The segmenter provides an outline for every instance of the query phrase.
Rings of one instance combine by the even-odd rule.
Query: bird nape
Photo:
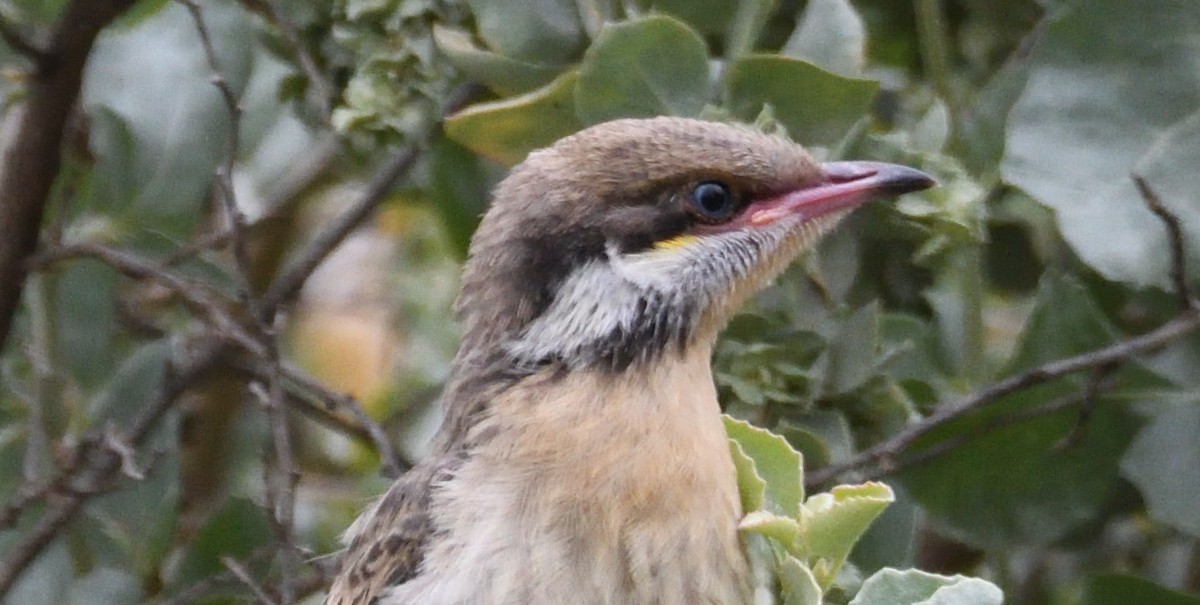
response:
[[[674,118],[616,120],[589,128],[533,153],[500,184],[472,242],[455,311],[464,333],[443,398],[446,416],[429,457],[404,475],[348,529],[342,568],[329,593],[330,605],[738,604],[752,602],[752,580],[736,529],[742,513],[709,361],[717,335],[740,305],[852,209],[873,198],[926,189],[935,181],[910,167],[870,162],[817,163],[799,144],[743,126]]]

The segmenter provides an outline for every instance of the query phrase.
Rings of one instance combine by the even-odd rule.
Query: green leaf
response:
[[[707,100],[709,84],[708,54],[703,38],[683,23],[667,16],[655,16],[636,21],[606,25],[586,54],[581,66],[575,99],[578,116],[585,123],[590,125],[622,117],[648,117],[660,115],[697,116]]]
[[[30,305],[49,304],[54,315],[52,319],[56,351],[63,369],[90,391],[111,378],[117,355],[115,334],[116,318],[117,272],[110,267],[95,261],[83,260],[66,265],[59,273],[36,276],[30,283]]]
[[[144,408],[154,395],[162,382],[167,360],[170,354],[170,344],[165,340],[151,342],[137,349],[123,361],[110,378],[85,405],[88,418],[93,420],[101,418],[123,424]]]
[[[977,100],[968,112],[960,118],[961,125],[953,143],[957,155],[972,174],[993,174],[999,171],[1001,162],[1004,156],[1008,121],[1011,109],[1018,99],[1026,84],[1030,70],[1028,61],[1013,61],[1005,64],[977,95]]]
[[[767,21],[774,10],[777,0],[739,0],[732,18],[729,22],[729,28],[726,45],[726,57],[733,58],[741,56],[752,51]]]
[[[765,510],[790,517],[798,517],[803,499],[802,460],[800,454],[790,446],[783,437],[728,416],[722,416],[730,439],[737,444],[748,457],[752,459],[759,475],[766,483],[765,500]],[[755,510],[747,507],[746,512]]]
[[[721,35],[725,34],[731,23],[730,19],[741,3],[736,0],[654,0],[653,5],[654,10],[660,13],[667,14],[684,22],[697,31],[706,36]]]
[[[948,139],[951,125],[949,111],[944,102],[936,98],[923,116],[913,126],[910,133],[909,141],[914,151],[927,154],[935,154],[941,152]]]
[[[849,605],[1003,605],[1003,593],[995,585],[980,579],[961,576],[943,576],[915,570],[902,571],[886,568],[876,573],[865,581],[861,590]]]
[[[866,31],[861,17],[848,0],[809,0],[799,24],[781,51],[782,55],[804,60],[831,72],[849,76],[861,75],[866,59]]]
[[[1200,408],[1194,403],[1170,403],[1159,401],[1147,406],[1152,420],[1138,434],[1120,464],[1122,475],[1137,486],[1146,502],[1151,516],[1155,519],[1196,536],[1200,536],[1200,508],[1196,505],[1200,500],[1200,473],[1195,472],[1200,465]]]
[[[1101,398],[1077,444],[1060,452],[1055,448],[1076,423],[1077,411],[1071,408],[1006,425],[993,426],[997,419],[1029,410],[1081,392],[1084,378],[1070,377],[1026,389],[995,402],[980,411],[940,427],[909,449],[912,454],[951,438],[967,440],[952,452],[904,471],[899,477],[904,487],[928,513],[932,523],[961,541],[981,547],[1008,548],[1019,544],[1049,544],[1097,517],[1121,485],[1116,464],[1138,428],[1138,419],[1108,397]],[[1043,282],[1037,301],[1007,372],[1014,373],[1043,363],[1094,349],[1112,342],[1115,331],[1083,287],[1072,278],[1050,275]],[[1110,377],[1125,388],[1162,383],[1136,366],[1127,367]]]
[[[498,101],[473,105],[446,119],[444,128],[448,137],[478,154],[509,165],[519,163],[529,152],[549,145],[562,137],[579,130],[582,126],[575,117],[572,98],[577,78],[577,73],[571,70],[544,87],[524,95]]]
[[[65,602],[71,584],[65,580],[72,579],[74,572],[70,551],[65,540],[54,540],[44,550],[16,580],[7,596],[6,605],[16,604],[25,605],[60,605]],[[9,553],[21,535],[5,531],[6,535],[0,537],[0,552]]]
[[[794,556],[787,556],[779,565],[777,571],[782,590],[784,605],[821,605],[823,601],[823,592],[812,572],[804,563]]]
[[[814,468],[848,458],[853,452],[853,438],[846,414],[840,410],[830,410],[818,409],[780,422],[774,429],[800,451],[808,468]]]
[[[739,118],[748,121],[753,120],[767,103],[773,107],[778,120],[786,126],[790,137],[806,145],[832,145],[840,141],[856,122],[866,115],[879,85],[873,80],[846,78],[821,69],[805,61],[774,55],[750,55],[733,62],[725,79],[729,109]]]
[[[1130,575],[1111,573],[1089,575],[1086,582],[1081,605],[1129,605],[1133,604],[1172,605],[1200,605],[1200,597],[1170,590],[1145,579]]]
[[[262,508],[245,498],[232,498],[200,529],[185,556],[176,580],[181,587],[222,570],[221,557],[243,558],[270,543],[271,533]]]
[[[467,79],[484,85],[502,96],[509,96],[526,92],[544,86],[557,76],[562,68],[519,60],[476,47],[467,33],[436,25],[433,29],[434,40],[453,66]]]
[[[430,194],[437,213],[445,226],[447,233],[459,260],[466,258],[470,239],[486,207],[490,189],[486,174],[480,164],[480,158],[458,144],[445,137],[437,137],[430,147]]]
[[[800,535],[801,529],[799,521],[795,518],[779,516],[764,510],[756,510],[747,514],[741,521],[738,527],[739,531],[757,534],[771,538],[778,541],[789,548],[796,543],[797,539]]]
[[[540,64],[564,64],[576,57],[586,44],[583,28],[575,3],[558,0],[468,0],[480,36],[489,47],[500,54],[517,60]]]
[[[917,539],[924,514],[908,495],[897,490],[895,501],[889,505],[857,542],[848,560],[863,574],[869,575],[885,567],[906,568],[914,564]]]
[[[803,531],[801,538],[811,562],[824,561],[823,574],[817,574],[818,583],[826,589],[830,586],[854,545],[875,519],[895,498],[891,489],[885,484],[872,482],[859,485],[838,485],[829,492],[813,495],[804,504],[802,514]]]
[[[879,310],[878,303],[870,303],[856,310],[839,325],[838,332],[830,341],[822,388],[823,394],[829,396],[847,393],[853,391],[862,385],[874,374],[876,367],[876,358],[879,345]]]
[[[757,511],[763,508],[766,498],[766,490],[767,484],[757,470],[754,461],[745,451],[738,441],[730,439],[729,444],[737,478],[740,497],[743,511]]]
[[[1029,60],[1029,81],[1010,114],[1003,177],[1054,210],[1064,237],[1084,261],[1106,277],[1137,286],[1168,284],[1169,254],[1162,224],[1147,210],[1129,178],[1132,170],[1154,170],[1153,184],[1160,179],[1186,229],[1191,257],[1200,257],[1200,173],[1194,170],[1200,147],[1193,118],[1200,106],[1200,78],[1194,41],[1200,36],[1200,26],[1192,0],[1077,0],[1050,17]]]

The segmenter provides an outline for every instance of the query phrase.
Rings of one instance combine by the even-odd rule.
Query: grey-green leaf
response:
[[[697,116],[703,108],[707,99],[709,84],[708,52],[703,39],[684,23],[667,16],[655,16],[635,21],[608,25],[603,28],[581,64],[575,99],[577,112],[581,121],[588,125],[622,117],[649,117],[659,115]]]
[[[849,605],[1003,605],[1003,593],[994,585],[982,579],[960,576],[943,576],[915,570],[900,571],[886,567],[866,580],[861,589]]]
[[[878,88],[878,83],[873,80],[848,78],[831,73],[805,61],[776,55],[749,55],[733,62],[725,78],[730,110],[741,119],[750,121],[759,115],[765,103],[774,107],[776,117],[787,129],[792,138],[807,145],[832,145],[840,141],[856,122],[866,114]]]
[[[565,64],[582,50],[586,43],[583,26],[575,3],[556,0],[468,0],[476,22],[479,35],[491,49],[502,55],[518,60],[544,64]]]
[[[1193,0],[1107,0],[1071,2],[1051,18],[1030,58],[1030,74],[1024,92],[1011,110],[1003,176],[1055,211],[1064,236],[1085,262],[1107,277],[1137,286],[1166,285],[1169,260],[1163,226],[1145,207],[1129,178],[1132,170],[1152,170],[1168,177],[1173,202],[1185,225],[1193,257],[1200,253],[1200,174],[1195,169],[1195,158],[1200,152],[1200,137],[1180,138],[1175,134],[1200,107],[1200,56],[1194,42],[1200,35],[1200,25]],[[1140,163],[1149,150],[1165,145],[1174,149],[1157,157],[1152,167]]]
[[[445,131],[448,137],[479,154],[502,163],[517,164],[531,151],[545,146],[581,128],[574,115],[573,97],[577,75],[573,70],[564,74],[546,86],[520,96],[471,106],[447,119],[445,123]]]
[[[766,482],[766,500],[764,508],[774,513],[794,518],[799,516],[801,504],[804,498],[801,456],[780,436],[731,417],[723,416],[725,427],[730,439],[738,444],[746,455],[753,460],[759,476]]]
[[[981,547],[1008,548],[1020,544],[1048,544],[1097,517],[1121,484],[1116,464],[1138,428],[1138,420],[1125,407],[1103,396],[1078,444],[1059,452],[1054,446],[1069,433],[1077,418],[1076,409],[1066,409],[1007,425],[993,426],[999,417],[1017,414],[1081,393],[1083,378],[1067,378],[1015,393],[972,415],[940,427],[909,450],[915,453],[945,440],[966,439],[953,452],[904,471],[899,476],[910,495],[925,508],[931,522],[958,539]],[[1073,279],[1048,276],[1038,294],[1038,301],[1006,373],[1015,373],[1048,361],[1081,353],[1111,343],[1115,332],[1085,288]],[[1154,377],[1133,364],[1111,376],[1126,388],[1156,384]]]
[[[504,96],[523,93],[547,84],[555,78],[561,68],[516,59],[476,47],[466,32],[443,27],[434,26],[433,34],[438,47],[465,78],[482,84]]]
[[[862,19],[848,0],[809,0],[799,24],[782,49],[780,54],[808,61],[826,70],[848,76],[860,75],[865,64],[866,32]]]
[[[1200,537],[1200,509],[1196,505],[1200,499],[1200,459],[1200,408],[1194,402],[1182,403],[1155,402],[1151,421],[1139,433],[1121,461],[1121,474],[1138,487],[1149,508],[1150,515],[1157,520]]]

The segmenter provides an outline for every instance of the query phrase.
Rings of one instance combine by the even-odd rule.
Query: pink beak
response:
[[[788,215],[800,215],[806,220],[842,210],[851,209],[873,199],[922,190],[936,185],[936,181],[928,175],[913,168],[889,163],[861,161],[827,162],[821,165],[823,179],[814,185],[791,191],[777,197],[761,200],[752,204],[746,216],[749,224],[755,226],[764,226]]]

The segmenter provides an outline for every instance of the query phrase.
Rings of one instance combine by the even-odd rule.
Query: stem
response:
[[[983,309],[982,248],[977,244],[969,244],[962,252],[958,261],[961,265],[958,274],[958,288],[963,300],[963,364],[963,375],[972,387],[982,384],[988,375],[985,352]]]
[[[951,117],[951,124],[956,126],[958,113],[957,99],[951,87],[949,36],[942,14],[940,0],[915,0],[914,7],[916,18],[916,26],[921,56],[926,75],[946,105]]]

